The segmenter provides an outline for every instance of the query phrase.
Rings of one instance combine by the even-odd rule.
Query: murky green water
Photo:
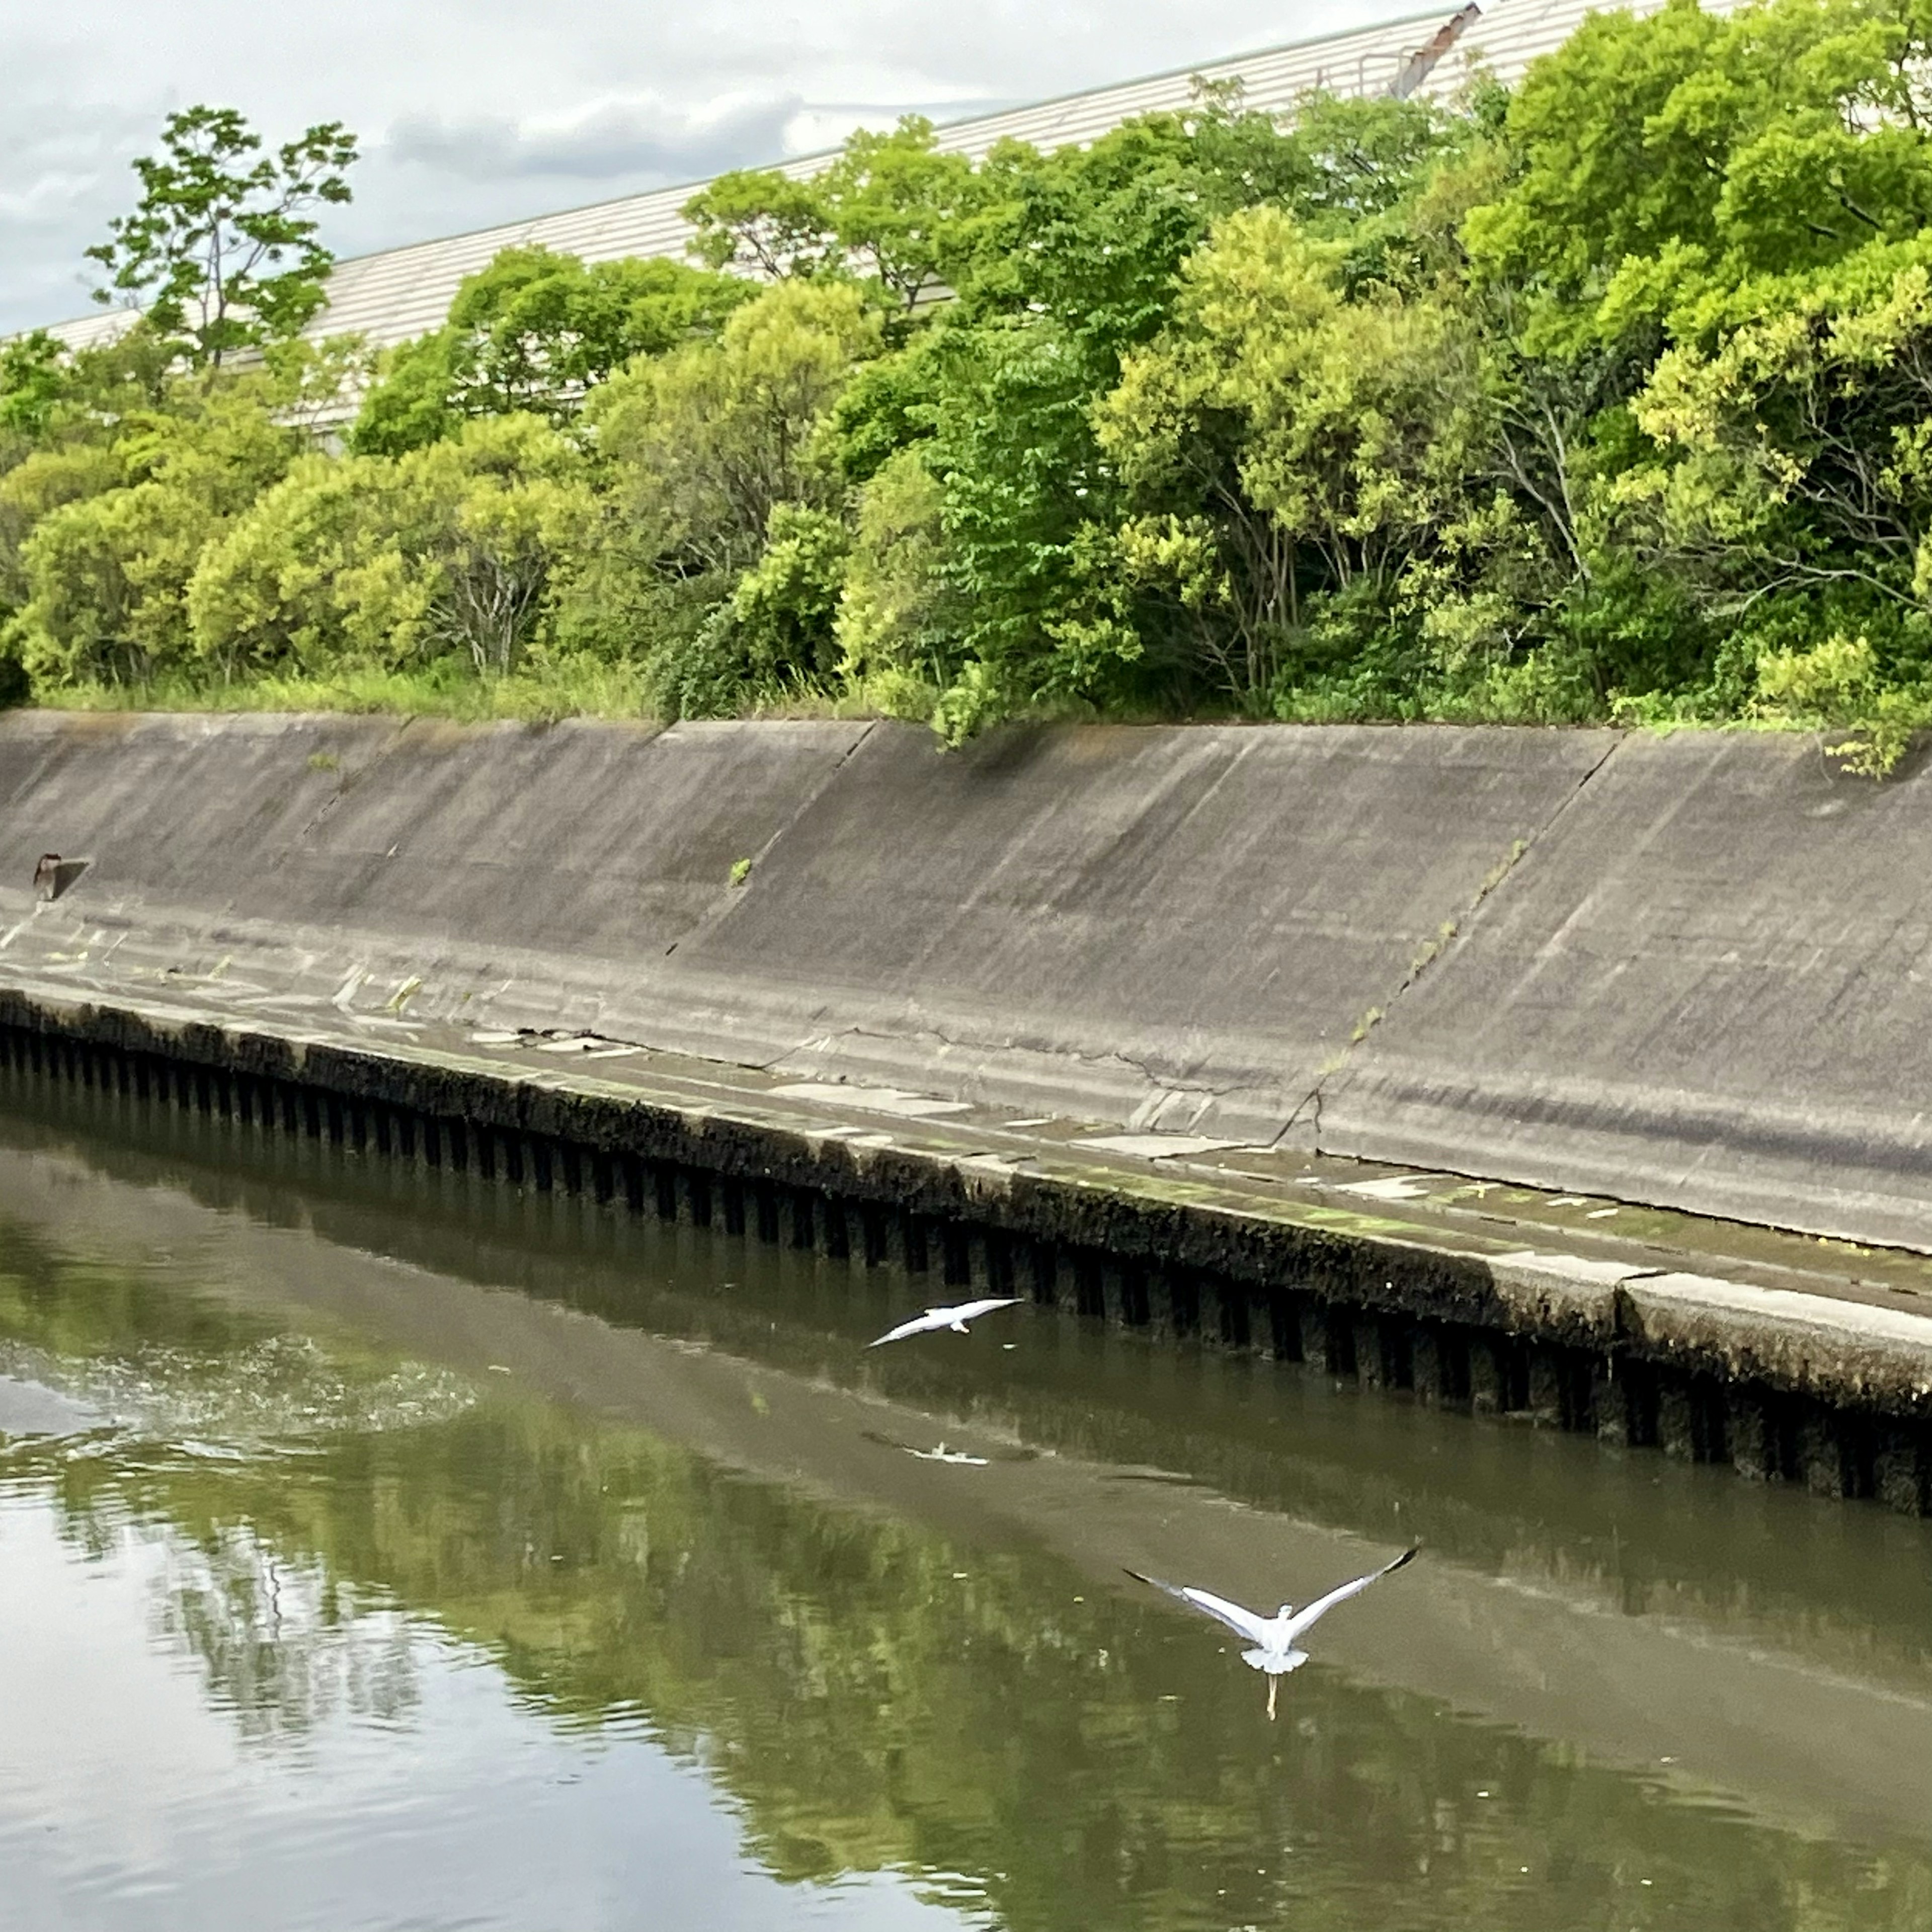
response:
[[[1334,1388],[1320,1376],[1152,1347],[1030,1309],[875,1354],[860,1346],[928,1288],[824,1260],[271,1144],[178,1118],[94,1115],[83,1096],[14,1088],[0,1112],[0,1926],[41,1928],[1219,1928],[1748,1932],[1932,1926],[1932,1526]],[[1424,1557],[1323,1625],[1271,1725],[1262,1685],[1211,1625],[1128,1580],[1124,1564],[1265,1603],[1304,1598],[1414,1539]]]

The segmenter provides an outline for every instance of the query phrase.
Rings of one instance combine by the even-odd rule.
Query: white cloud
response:
[[[146,117],[104,107],[78,112],[48,102],[29,100],[7,116],[0,140],[0,326],[56,319],[83,311],[98,272],[82,259],[82,250],[104,236],[108,219],[130,200],[123,185],[128,163],[152,127]]]
[[[1034,99],[1390,16],[1411,0],[1308,0],[1286,14],[1273,0],[1228,0],[1209,17],[1188,0],[1065,0],[1048,10],[1023,0],[658,0],[655,7],[615,8],[594,0],[342,0],[307,10],[218,0],[0,0],[0,331],[84,313],[90,279],[80,254],[134,198],[129,161],[151,148],[164,113],[194,101],[238,106],[272,140],[319,120],[342,119],[364,137],[353,206],[329,213],[324,239],[345,255],[503,221],[831,145],[855,124],[886,125],[906,110],[950,119],[987,105]]]
[[[804,104],[793,96],[722,102],[694,112],[655,98],[610,99],[597,102],[569,116],[542,118],[520,123],[506,116],[485,116],[454,122],[430,116],[407,116],[392,125],[383,144],[386,158],[476,182],[536,175],[602,182],[620,178],[639,183],[689,179],[741,164],[748,156],[773,157],[784,151],[785,128]]]

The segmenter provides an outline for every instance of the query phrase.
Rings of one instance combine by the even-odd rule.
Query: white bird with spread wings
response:
[[[1246,1640],[1252,1647],[1242,1652],[1243,1661],[1269,1676],[1268,1716],[1274,1719],[1279,1678],[1308,1660],[1307,1653],[1297,1648],[1297,1640],[1330,1610],[1410,1562],[1418,1552],[1413,1546],[1383,1567],[1339,1586],[1299,1610],[1284,1603],[1274,1617],[1265,1617],[1200,1588],[1173,1585],[1130,1568],[1126,1573],[1213,1618]]]
[[[1016,1305],[1020,1298],[997,1298],[978,1300],[949,1307],[933,1307],[901,1324],[867,1345],[868,1349],[926,1332],[949,1329],[964,1334],[968,1332],[967,1324],[981,1316],[1007,1306]]]

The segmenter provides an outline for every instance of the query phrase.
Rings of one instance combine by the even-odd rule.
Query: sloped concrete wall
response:
[[[685,1004],[699,1012],[724,988],[742,1037],[793,1064],[986,1092],[1156,1126],[1270,1140],[1287,1131],[1312,1144],[1313,1095],[1374,1010],[1394,999],[1410,973],[1611,748],[1607,734],[1090,728],[1016,736],[947,755],[923,731],[878,730],[796,820],[742,896],[676,957]]]
[[[1880,787],[1838,775],[1796,739],[1483,730],[1099,728],[1004,736],[953,755],[912,728],[838,723],[478,728],[327,718],[77,718],[28,714],[0,719],[0,971],[52,962],[101,986],[164,971],[204,977],[260,1004],[316,998],[466,1020],[590,1028],[679,1051],[1081,1114],[1575,1187],[1853,1237],[1932,1245],[1932,779],[1916,773]],[[58,902],[35,907],[28,881],[43,850],[91,862]]]
[[[110,906],[177,916],[191,927],[214,915],[404,940],[521,948],[621,962],[656,956],[724,898],[733,863],[760,854],[866,734],[864,724],[775,724],[751,739],[733,727],[449,727],[428,721],[194,716],[64,717],[20,715],[0,723],[0,879],[15,884],[42,850],[92,859],[72,908]]]
[[[1432,971],[1419,978],[1324,1096],[1324,1144],[1335,1151],[1436,1163],[1668,1202],[1712,1214],[1921,1246],[1932,1244],[1932,771],[1877,784],[1834,771],[1814,741],[1792,736],[1694,733],[1628,739],[1542,834]]]

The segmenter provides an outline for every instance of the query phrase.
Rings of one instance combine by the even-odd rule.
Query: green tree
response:
[[[937,399],[946,380],[946,358],[954,352],[957,337],[943,313],[933,326],[918,328],[901,346],[858,366],[832,407],[831,447],[841,472],[850,483],[866,482],[898,452],[931,438],[937,424]]]
[[[1260,207],[1228,217],[1184,268],[1174,318],[1154,343],[1126,358],[1120,384],[1097,407],[1100,445],[1126,488],[1132,514],[1114,533],[1120,568],[1130,584],[1162,593],[1206,681],[1246,706],[1265,699],[1316,598],[1339,598],[1391,615],[1404,603],[1426,605],[1426,622],[1440,627],[1458,604],[1466,552],[1480,550],[1501,533],[1468,488],[1484,426],[1474,340],[1454,310],[1376,287],[1349,301],[1340,285],[1342,243],[1316,242],[1280,208]]]
[[[1517,156],[1516,178],[1505,194],[1469,215],[1467,240],[1479,274],[1528,292],[1525,326],[1538,347],[1633,340],[1654,350],[1664,333],[1679,336],[1748,319],[1747,289],[1757,278],[1840,262],[1865,247],[1910,238],[1932,217],[1932,98],[1926,80],[1932,20],[1913,0],[1769,0],[1722,18],[1687,0],[1670,0],[1660,12],[1640,20],[1619,12],[1591,16],[1560,50],[1534,64],[1507,111],[1506,134]]]
[[[140,685],[182,666],[189,650],[183,596],[204,546],[220,525],[213,508],[192,493],[153,479],[66,504],[44,518],[22,549],[28,596],[20,619],[19,650],[29,676],[62,684],[98,681]]]
[[[143,191],[135,212],[110,222],[108,240],[86,251],[110,275],[94,298],[105,305],[124,298],[142,303],[151,324],[196,368],[215,368],[236,351],[296,334],[324,305],[323,284],[333,258],[318,241],[317,206],[346,204],[351,197],[345,172],[357,157],[353,137],[338,122],[319,124],[271,152],[238,112],[199,105],[170,114],[163,125],[162,152],[134,164]]]
[[[663,645],[651,656],[645,687],[658,710],[666,717],[734,716],[757,704],[827,687],[836,659],[834,627],[849,548],[849,535],[839,517],[799,502],[781,502],[772,508],[762,553],[688,639]]]
[[[1599,694],[1675,690],[1693,709],[1731,711],[1754,701],[1751,664],[1760,649],[1800,653],[1835,634],[1868,635],[1882,676],[1906,675],[1926,650],[1913,575],[1923,512],[1910,438],[1924,406],[1912,375],[1918,353],[1906,273],[1932,202],[1924,16],[1898,0],[1772,0],[1721,19],[1676,1],[1652,17],[1595,16],[1528,76],[1504,118],[1510,175],[1464,224],[1496,407],[1493,474],[1546,536],[1568,581],[1550,602],[1542,628],[1583,646]]]
[[[1830,275],[1781,284],[1759,318],[1727,333],[1714,348],[1687,344],[1666,352],[1632,406],[1636,422],[1672,460],[1633,469],[1620,481],[1621,500],[1647,508],[1662,560],[1682,568],[1689,562],[1714,593],[1747,604],[1781,589],[1851,586],[1875,605],[1932,622],[1932,253],[1922,242],[1858,258]]]
[[[821,680],[832,666],[832,622],[848,541],[841,520],[845,486],[834,454],[830,413],[857,364],[878,349],[879,321],[857,290],[838,283],[790,280],[774,285],[730,316],[719,335],[633,364],[597,393],[588,414],[613,494],[596,568],[614,566],[623,598],[652,608],[658,627],[649,662],[649,685],[659,707],[672,716],[727,713],[784,685]]]
[[[400,668],[428,652],[430,583],[418,562],[428,536],[394,460],[355,456],[342,460],[307,454],[202,552],[186,592],[194,652],[226,679],[260,673],[326,672],[338,668]]]
[[[170,412],[175,388],[168,371],[172,355],[145,326],[138,325],[109,342],[70,354],[51,337],[37,332],[0,346],[0,620],[17,609],[27,596],[22,548],[40,518],[62,506],[123,484],[130,479],[118,443],[134,424]]]
[[[928,465],[945,486],[946,573],[969,615],[960,645],[961,689],[948,716],[976,724],[1035,704],[1188,703],[1187,667],[1199,652],[1164,613],[1149,632],[1114,538],[1131,514],[1120,464],[1100,440],[1095,406],[1120,382],[1125,360],[1157,335],[1173,313],[1186,261],[1218,219],[1261,203],[1308,206],[1338,238],[1370,217],[1383,223],[1420,190],[1446,140],[1430,110],[1388,101],[1354,112],[1318,104],[1301,133],[1244,110],[1238,97],[1208,89],[1190,112],[1151,116],[1115,130],[1089,147],[1042,158],[1012,148],[988,158],[990,190],[958,273],[961,301],[932,358],[938,379],[926,412],[899,406],[904,419],[934,426]],[[1182,560],[1170,545],[1162,570]]]
[[[893,715],[927,718],[932,715],[945,677],[940,668],[956,662],[963,616],[944,572],[944,490],[917,448],[899,450],[875,472],[860,494],[854,535],[836,621],[838,676],[861,702]]]
[[[344,663],[391,670],[454,651],[482,675],[508,676],[549,621],[563,582],[590,545],[597,511],[580,452],[553,429],[531,416],[512,415],[468,422],[455,435],[398,458],[308,456],[203,550],[185,600],[196,652],[229,675],[243,670],[322,670]]]
[[[997,190],[994,176],[980,175],[964,155],[941,152],[929,119],[908,115],[890,131],[856,130],[830,166],[803,180],[782,170],[738,171],[719,178],[692,198],[683,211],[696,229],[692,250],[710,266],[775,280],[848,272],[872,283],[889,305],[904,314],[944,290],[948,274],[967,242],[966,230]]]
[[[508,675],[542,624],[558,580],[585,545],[595,514],[595,503],[570,444],[530,418],[512,417],[472,424],[460,440],[443,442],[404,460],[412,486],[427,500],[430,533],[422,556],[434,579],[428,619],[434,634],[468,653],[479,674]]]
[[[190,650],[184,592],[206,544],[286,471],[305,438],[286,418],[308,362],[299,358],[293,365],[206,387],[196,382],[176,392],[171,408],[129,416],[111,444],[110,458],[120,480],[112,488],[78,491],[38,517],[19,554],[26,597],[15,623],[20,657],[37,680],[142,682],[182,667]]]
[[[128,481],[124,461],[111,446],[98,441],[76,440],[33,451],[0,477],[0,608],[16,609],[28,595],[22,550],[28,538],[43,518],[64,505],[100,494]]]
[[[0,432],[23,441],[44,434],[67,388],[63,345],[44,330],[37,330],[0,342]]]
[[[898,310],[908,312],[945,289],[946,277],[962,253],[964,228],[984,208],[993,190],[965,156],[939,152],[931,122],[920,116],[907,116],[889,134],[858,131],[848,138],[838,160],[816,182],[829,209],[832,230],[843,260],[870,276]]]
[[[670,712],[727,711],[800,690],[935,720],[955,737],[1017,712],[1242,710],[1304,716],[1732,716],[1880,720],[1892,744],[1932,689],[1932,18],[1922,0],[1764,0],[1721,16],[1673,0],[1652,16],[1593,16],[1513,94],[1480,85],[1452,112],[1422,102],[1311,98],[1286,125],[1223,88],[1052,154],[1004,142],[976,162],[944,152],[924,120],[856,135],[812,177],[780,169],[722,176],[689,203],[702,268],[509,250],[463,285],[443,327],[391,353],[341,458],[302,449],[339,352],[278,363],[320,296],[314,205],[339,196],[349,139],[331,126],[272,157],[236,117],[197,109],[170,122],[168,154],[142,167],[150,200],[97,256],[154,300],[148,320],[108,347],[70,356],[44,336],[0,349],[0,611],[9,652],[45,682],[468,662],[488,674],[595,658]],[[235,350],[260,344],[269,366],[231,390]]]
[[[506,249],[460,286],[444,327],[391,352],[382,378],[365,395],[350,441],[361,453],[397,454],[448,434],[465,418],[514,412],[538,415],[560,426],[573,422],[590,391],[638,355],[658,355],[698,336],[714,334],[730,313],[757,292],[752,284],[664,260],[629,258],[586,266],[577,257],[534,247]]]
[[[776,169],[730,171],[717,177],[686,203],[682,212],[696,230],[690,245],[693,254],[713,271],[730,271],[776,280],[808,277],[838,262],[835,224],[820,184]]]
[[[601,452],[609,464],[623,512],[638,524],[664,571],[680,576],[707,575],[726,584],[758,560],[776,507],[790,502],[821,510],[837,508],[843,486],[830,449],[826,418],[858,361],[877,350],[879,326],[856,290],[793,281],[772,286],[730,316],[716,341],[695,341],[663,357],[638,362],[598,391],[590,410]]]

